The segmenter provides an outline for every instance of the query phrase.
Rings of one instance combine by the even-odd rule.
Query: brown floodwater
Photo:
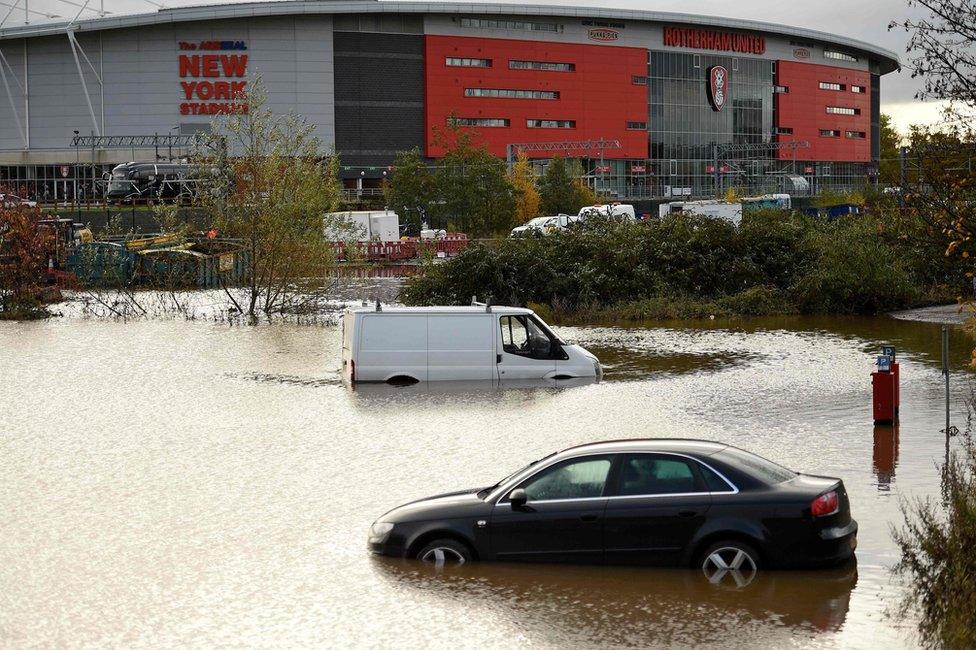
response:
[[[937,462],[944,456],[943,391],[939,368],[939,326],[885,318],[797,318],[658,325],[636,328],[559,328],[562,335],[597,352],[608,369],[602,383],[347,388],[338,379],[340,333],[333,327],[285,325],[246,327],[166,320],[123,323],[73,317],[37,323],[0,323],[0,638],[4,646],[292,646],[375,647],[534,646],[895,647],[912,645],[913,621],[888,616],[903,591],[887,570],[898,558],[890,533],[903,496],[938,496]],[[710,584],[696,570],[482,564],[440,571],[408,561],[371,557],[364,548],[371,521],[400,503],[435,493],[492,483],[513,469],[554,450],[591,440],[641,436],[726,440],[800,471],[843,477],[860,530],[856,564],[820,572],[766,572],[744,588]],[[902,418],[899,428],[873,427],[869,410],[872,359],[882,341],[897,344],[902,364]],[[969,338],[957,330],[952,337],[954,422],[964,425]]]

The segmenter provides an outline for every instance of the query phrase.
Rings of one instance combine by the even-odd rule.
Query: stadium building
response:
[[[0,28],[0,182],[40,199],[57,200],[98,192],[99,182],[117,162],[170,160],[189,154],[194,134],[207,129],[214,115],[245,110],[238,97],[259,74],[275,111],[295,110],[316,125],[325,152],[338,151],[349,188],[377,188],[400,151],[419,148],[435,162],[444,152],[438,133],[451,122],[470,128],[493,153],[504,158],[521,149],[538,160],[560,155],[583,159],[588,181],[603,194],[634,200],[678,196],[708,196],[733,185],[754,192],[784,191],[798,194],[861,185],[875,178],[879,155],[880,77],[899,68],[896,54],[867,43],[807,29],[709,16],[568,6],[321,0],[199,6],[57,24],[35,24]]]

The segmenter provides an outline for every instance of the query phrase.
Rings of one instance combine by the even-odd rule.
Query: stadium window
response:
[[[575,63],[570,63],[550,62],[522,60],[509,60],[509,69],[529,70],[552,71],[561,71],[568,72],[575,71]]]
[[[863,86],[856,85],[852,85],[851,88],[851,92],[860,94],[866,92],[866,88]]]
[[[446,57],[446,65],[453,67],[473,67],[488,68],[492,67],[492,59],[468,58]]]
[[[554,128],[571,129],[576,127],[576,120],[555,120],[533,119],[528,119],[526,122],[528,128]]]
[[[857,62],[860,60],[858,58],[852,55],[834,50],[824,50],[824,58],[839,60],[851,62]]]
[[[510,124],[510,120],[506,118],[472,118],[454,117],[448,119],[448,124],[453,126],[472,127],[508,127]]]
[[[862,131],[846,131],[846,138],[857,139],[866,139],[866,133]]]
[[[733,57],[732,60],[732,70],[734,71],[738,71],[739,69],[739,60],[737,57]]]
[[[845,85],[839,83],[831,82],[825,82],[821,81],[819,84],[819,88],[824,90],[843,91],[845,90]]]
[[[562,32],[561,25],[554,23],[493,19],[467,18],[461,18],[459,22],[460,26],[465,28],[488,29],[522,30],[527,31]]]
[[[774,132],[778,135],[793,135],[793,128],[789,127],[777,127]]]
[[[821,137],[828,137],[835,138],[840,137],[840,132],[836,130],[828,130],[820,129],[819,133]]]
[[[775,85],[774,88],[774,93],[779,94],[788,94],[789,92],[789,86]]]
[[[852,115],[861,115],[861,110],[856,108],[842,107],[831,106],[827,106],[825,111],[829,114],[846,115],[854,116]]]
[[[637,85],[648,85],[648,77],[646,76],[632,75],[632,84]]]
[[[626,128],[629,130],[647,130],[647,123],[638,121],[628,121],[626,124]]]
[[[701,68],[701,55],[697,54],[693,54],[693,66],[696,70],[697,69]]]
[[[519,99],[534,99],[555,100],[559,98],[559,91],[553,91],[527,90],[505,89],[466,88],[464,92],[464,96],[471,97],[510,98]]]

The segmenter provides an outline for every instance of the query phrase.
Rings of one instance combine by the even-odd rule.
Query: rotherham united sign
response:
[[[708,69],[708,98],[710,103],[715,111],[720,112],[724,107],[728,100],[729,86],[729,75],[727,69],[722,66],[714,66]]]
[[[247,81],[243,79],[247,74],[248,54],[230,54],[226,52],[248,50],[244,41],[204,41],[199,43],[191,42],[179,42],[179,73],[184,100],[179,106],[181,115],[206,115],[248,113],[248,104],[243,100],[246,94]],[[188,53],[200,50],[206,52],[202,54]]]
[[[677,47],[723,51],[760,55],[765,53],[766,46],[764,37],[751,35],[689,28],[665,27],[663,39],[665,47]]]

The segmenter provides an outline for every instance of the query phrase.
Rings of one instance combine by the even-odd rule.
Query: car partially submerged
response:
[[[720,581],[730,574],[749,582],[761,568],[817,567],[842,563],[853,556],[857,540],[857,523],[853,520],[843,480],[794,472],[754,454],[723,443],[694,440],[639,439],[593,443],[567,449],[534,462],[489,487],[460,491],[411,502],[385,513],[370,528],[368,546],[373,553],[442,563],[482,560],[628,564],[699,567],[711,580]]]

